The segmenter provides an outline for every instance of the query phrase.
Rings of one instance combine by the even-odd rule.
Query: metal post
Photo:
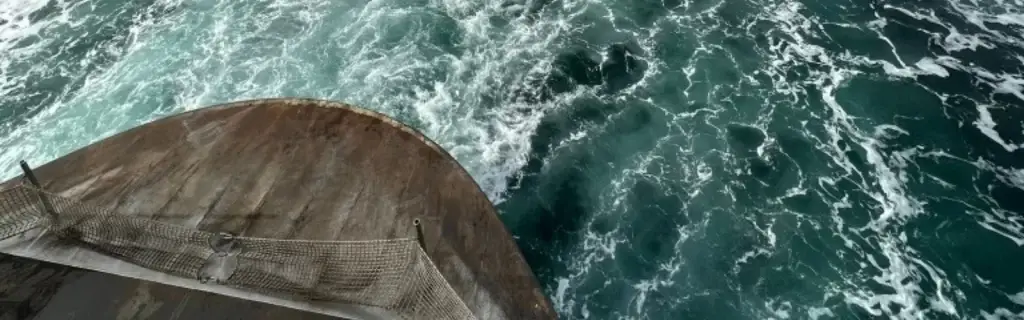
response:
[[[38,196],[47,214],[49,214],[56,222],[57,215],[49,199],[43,191],[41,186],[33,172],[31,168],[23,159],[20,163],[21,168],[24,173],[24,177],[27,178],[36,190]]]
[[[416,229],[417,237],[419,244],[424,251],[426,251],[425,242],[423,234],[422,225],[419,218],[413,220],[413,223]]]

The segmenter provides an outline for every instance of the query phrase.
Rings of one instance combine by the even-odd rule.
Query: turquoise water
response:
[[[731,0],[347,1],[74,1],[9,0],[0,3],[0,163],[7,177],[13,176],[20,158],[39,164],[115,133],[159,117],[220,102],[271,96],[298,96],[342,100],[383,112],[413,125],[451,151],[495,202],[563,319],[1024,319],[1024,92],[1024,2],[1019,0],[855,1]]]

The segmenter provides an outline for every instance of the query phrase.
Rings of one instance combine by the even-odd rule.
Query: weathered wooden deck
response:
[[[555,319],[555,313],[490,202],[468,174],[446,152],[420,134],[379,114],[337,103],[313,100],[275,99],[240,102],[206,108],[162,119],[110,137],[34,169],[45,189],[101,207],[214,232],[224,231],[252,237],[318,240],[359,240],[409,237],[414,218],[423,221],[427,253],[464,302],[481,319]],[[176,303],[187,289],[161,288],[173,294],[154,295],[155,299],[169,299],[166,303]],[[189,300],[216,299],[211,295],[196,295]],[[4,251],[23,256],[27,249]],[[136,281],[126,286],[144,286],[144,281]],[[31,249],[40,252],[48,250],[45,245]],[[211,310],[222,308],[218,305],[208,305]],[[128,296],[111,298],[129,300]]]

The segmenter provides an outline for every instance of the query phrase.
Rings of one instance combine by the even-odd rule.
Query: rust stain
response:
[[[123,209],[122,214],[152,215],[156,212],[130,212],[139,208],[170,212],[152,217],[167,220],[190,214],[203,230],[224,230],[256,237],[283,237],[316,240],[357,239],[384,239],[408,233],[413,216],[423,219],[430,257],[459,295],[465,298],[471,310],[488,310],[507,319],[556,319],[551,303],[541,292],[540,286],[485,194],[453,157],[420,133],[379,113],[336,102],[305,99],[270,99],[236,102],[183,113],[123,132],[37,168],[37,174],[52,191],[79,194],[84,200],[103,207]],[[197,295],[186,305],[178,304],[183,296],[154,298],[147,286],[140,286],[120,309],[117,319],[140,319],[149,317],[165,303],[187,309],[213,298]],[[90,181],[97,174],[104,176]]]

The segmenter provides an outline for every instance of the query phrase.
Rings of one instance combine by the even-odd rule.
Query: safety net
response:
[[[415,237],[360,241],[324,241],[290,240],[244,237],[205,231],[104,209],[23,184],[0,190],[0,241],[24,235],[33,230],[40,230],[37,236],[55,236],[65,245],[80,246],[146,268],[181,277],[192,278],[215,285],[223,285],[296,299],[345,303],[381,308],[405,319],[475,319],[471,312],[438,270]]]

